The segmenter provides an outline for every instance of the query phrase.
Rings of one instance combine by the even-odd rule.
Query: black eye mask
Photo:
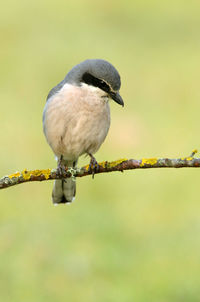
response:
[[[84,73],[84,75],[82,77],[82,82],[87,83],[85,84],[91,85],[95,87],[97,87],[108,93],[112,92],[111,91],[111,89],[109,85],[105,82],[104,81],[93,76],[89,73]]]

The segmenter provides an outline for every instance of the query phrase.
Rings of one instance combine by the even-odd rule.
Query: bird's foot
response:
[[[92,173],[92,178],[94,178],[95,173],[99,171],[99,165],[95,158],[92,154],[88,153],[88,155],[89,155],[91,159],[90,158],[90,162],[89,166],[88,171]]]
[[[63,157],[62,155],[58,161],[57,170],[57,171],[59,175],[65,176],[66,174],[66,169],[65,165],[64,165],[62,160],[63,158]]]

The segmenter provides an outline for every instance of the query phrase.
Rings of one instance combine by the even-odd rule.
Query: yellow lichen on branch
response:
[[[108,169],[116,166],[120,164],[125,161],[127,161],[127,160],[125,157],[124,159],[120,159],[115,161],[110,162],[106,161],[98,163],[99,166],[105,169],[105,168],[109,168]],[[83,168],[88,171],[89,169],[89,165],[87,165]]]
[[[141,167],[146,166],[144,165],[149,165],[153,166],[154,165],[157,163],[157,158],[143,158],[141,163]]]
[[[181,159],[181,160],[185,160],[189,161],[193,160],[193,157],[184,157],[182,158]]]
[[[139,160],[133,159],[128,160],[125,158],[117,160],[110,162],[106,161],[98,163],[98,169],[96,169],[95,174],[117,171],[121,171],[135,169],[160,168],[177,168],[190,167],[196,168],[200,167],[200,158],[196,158],[192,157],[198,152],[195,148],[190,156],[172,159],[166,158],[143,158]],[[14,185],[26,182],[33,181],[42,181],[56,179],[60,179],[72,177],[81,177],[93,174],[90,168],[89,170],[89,164],[81,168],[66,168],[65,174],[61,173],[56,169],[50,169],[34,170],[30,171],[25,169],[21,172],[16,172],[7,176],[2,177],[0,180],[0,189],[6,188]]]
[[[11,174],[8,176],[10,179],[15,178],[20,176],[22,174],[20,172],[16,172],[12,174]]]
[[[127,161],[127,159],[125,158],[121,159],[115,161],[109,162],[105,161],[98,164],[104,168],[111,168],[117,166],[123,162]]]
[[[35,170],[29,171],[25,169],[22,171],[22,175],[25,180],[30,180],[32,176],[33,177],[37,177],[44,176],[46,180],[49,179],[51,173],[51,169],[41,170]]]

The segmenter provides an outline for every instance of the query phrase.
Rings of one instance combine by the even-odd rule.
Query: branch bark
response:
[[[117,171],[122,171],[136,169],[159,168],[177,168],[190,167],[196,168],[200,167],[200,158],[194,158],[194,154],[198,152],[195,149],[189,157],[184,157],[175,159],[163,158],[144,158],[139,160],[131,159],[121,159],[116,161],[110,162],[106,161],[99,163],[99,170],[95,174]],[[72,177],[81,177],[93,174],[89,169],[89,165],[79,168],[74,169],[72,168],[66,168],[66,173],[62,174],[56,169],[35,170],[29,171],[25,169],[21,172],[17,172],[11,175],[5,176],[0,179],[0,189],[1,189],[16,185],[21,183],[33,181],[43,181],[47,180],[60,179]]]

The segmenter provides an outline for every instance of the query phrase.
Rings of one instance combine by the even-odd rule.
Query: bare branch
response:
[[[121,171],[135,169],[160,168],[176,168],[191,167],[196,168],[200,167],[200,158],[195,158],[193,157],[198,150],[194,150],[190,156],[181,158],[174,159],[164,158],[144,158],[139,160],[131,159],[122,159],[115,161],[111,162],[107,162],[107,161],[99,163],[99,170],[95,174],[117,171]],[[60,179],[72,177],[81,177],[91,175],[93,171],[89,171],[89,165],[79,168],[74,169],[72,168],[66,169],[65,175],[62,175],[57,169],[35,170],[29,171],[25,169],[21,172],[17,172],[11,175],[5,176],[0,179],[0,189],[6,188],[15,185],[26,182],[35,181],[42,181],[56,179]]]

